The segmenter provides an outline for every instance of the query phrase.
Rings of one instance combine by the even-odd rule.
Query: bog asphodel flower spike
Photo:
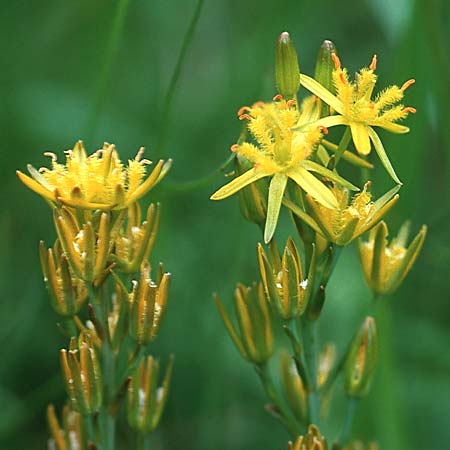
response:
[[[332,209],[338,207],[335,197],[325,184],[315,177],[311,172],[321,175],[353,190],[359,189],[332,171],[307,158],[312,155],[320,141],[323,133],[327,132],[325,127],[318,125],[311,126],[307,123],[298,122],[303,113],[298,111],[295,100],[285,101],[282,96],[278,94],[271,103],[256,102],[252,107],[242,107],[238,113],[240,120],[248,120],[248,128],[256,140],[258,145],[247,142],[233,145],[231,150],[246,158],[253,163],[254,167],[221,188],[211,196],[211,200],[219,200],[229,197],[246,186],[264,177],[272,177],[269,188],[267,214],[264,236],[266,244],[272,239],[276,226],[285,189],[289,178],[323,205]],[[298,131],[293,130],[294,125]]]
[[[28,187],[49,201],[54,204],[62,204],[70,207],[84,209],[116,210],[125,208],[136,201],[156,185],[166,174],[170,168],[172,160],[159,160],[150,175],[146,178],[146,166],[152,163],[148,159],[142,159],[144,148],[140,149],[134,159],[128,161],[128,166],[124,167],[113,144],[105,143],[103,147],[87,157],[82,141],[78,141],[73,149],[66,152],[66,164],[57,163],[57,156],[52,153],[44,153],[52,158],[52,169],[42,168],[38,170],[28,164],[29,177],[20,171],[16,172],[20,180]]]
[[[413,79],[407,81],[400,87],[393,85],[381,91],[372,100],[372,96],[377,80],[375,72],[377,61],[376,54],[368,68],[361,69],[356,75],[354,83],[350,81],[347,70],[341,67],[341,63],[337,55],[333,53],[335,68],[333,72],[333,80],[336,91],[336,96],[314,79],[303,74],[300,75],[301,84],[310,91],[333,108],[337,114],[318,120],[317,125],[328,127],[343,125],[350,127],[352,138],[357,151],[362,155],[366,155],[370,153],[372,143],[382,163],[390,175],[397,183],[401,184],[389,160],[380,138],[373,127],[380,127],[394,133],[408,133],[409,127],[395,123],[405,118],[410,113],[416,113],[415,109],[411,107],[406,107],[398,103],[403,99],[405,90],[414,83]]]

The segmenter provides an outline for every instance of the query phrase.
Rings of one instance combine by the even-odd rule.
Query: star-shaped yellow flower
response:
[[[352,138],[357,151],[361,154],[366,155],[370,153],[372,143],[382,163],[390,175],[397,183],[401,184],[390,162],[380,139],[373,127],[380,127],[394,133],[408,133],[409,127],[395,123],[407,117],[408,113],[415,113],[415,109],[398,104],[404,97],[404,91],[416,81],[412,79],[406,82],[400,87],[393,85],[378,93],[374,99],[371,98],[377,79],[375,72],[377,59],[375,54],[369,67],[361,69],[356,75],[354,83],[350,81],[346,69],[341,67],[340,59],[333,53],[335,68],[333,72],[333,79],[336,90],[335,96],[314,79],[303,74],[299,77],[302,85],[333,108],[339,114],[326,117],[318,121],[317,125],[328,127],[339,125],[345,125],[350,127]]]
[[[246,186],[264,177],[272,176],[269,188],[267,214],[264,237],[266,243],[272,239],[275,230],[286,185],[289,177],[321,204],[332,209],[337,208],[338,204],[335,197],[328,187],[310,172],[314,172],[351,189],[358,190],[357,188],[332,171],[309,159],[322,138],[322,133],[327,130],[323,126],[310,125],[309,116],[305,111],[298,111],[296,101],[286,101],[279,95],[274,98],[274,102],[268,103],[259,102],[250,107],[242,107],[238,114],[241,120],[249,120],[248,128],[255,139],[258,145],[247,142],[233,145],[232,150],[252,162],[254,167],[231,181],[212,195],[211,200],[219,200],[229,197]]]
[[[143,148],[141,148],[134,159],[128,161],[128,166],[124,167],[118,156],[114,145],[105,143],[103,148],[88,156],[87,156],[82,142],[78,141],[73,149],[66,152],[66,164],[57,163],[56,155],[49,153],[45,154],[52,157],[52,169],[44,168],[37,170],[32,166],[28,165],[30,177],[17,170],[18,178],[28,187],[52,203],[59,203],[70,207],[84,209],[115,210],[124,209],[144,195],[163,178],[170,168],[172,160],[165,161],[160,160],[146,179],[146,166],[152,162],[142,158]]]

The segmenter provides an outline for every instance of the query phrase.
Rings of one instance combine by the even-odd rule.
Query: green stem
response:
[[[169,121],[173,99],[177,85],[179,81],[186,54],[192,39],[196,27],[198,22],[204,1],[205,0],[197,0],[197,3],[182,45],[173,74],[172,75],[166,95],[163,110],[161,115],[162,119],[161,126],[161,130],[158,144],[156,147],[161,154],[167,139],[167,132],[169,128]]]
[[[268,370],[267,362],[256,366],[256,370],[259,376],[267,397],[273,404],[276,408],[276,411],[270,411],[274,417],[276,417],[283,425],[290,434],[292,438],[296,438],[299,434],[300,429],[292,417],[291,418],[278,394]]]
[[[346,415],[340,435],[338,439],[338,443],[342,446],[346,445],[349,439],[354,418],[357,407],[359,402],[359,398],[355,397],[350,397],[348,400],[347,411]]]
[[[88,131],[87,135],[91,140],[94,136],[97,128],[108,89],[109,80],[118,46],[119,40],[122,34],[124,24],[129,0],[118,0],[113,22],[106,47],[104,51],[104,58],[102,66],[99,72],[99,76],[96,83],[96,92],[94,106],[92,110],[92,114],[88,117]]]
[[[339,143],[338,148],[335,154],[335,159],[334,168],[336,168],[340,160],[348,146],[350,142],[351,136],[351,132],[349,127],[346,127],[346,129]]]
[[[320,413],[320,401],[318,393],[317,376],[317,356],[315,331],[315,322],[309,320],[305,320],[303,326],[303,339],[305,360],[309,376],[310,385],[308,391],[308,418],[309,424],[319,425]]]
[[[96,438],[94,428],[93,420],[93,416],[91,415],[87,415],[85,416],[84,417],[84,422],[86,427],[88,438],[88,439],[92,445],[88,448],[93,448],[99,450],[102,448],[97,445]],[[94,445],[94,447],[91,446]]]
[[[148,450],[149,444],[148,434],[137,432],[136,435],[136,450]]]

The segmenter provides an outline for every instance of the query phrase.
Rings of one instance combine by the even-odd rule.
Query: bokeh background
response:
[[[45,411],[47,403],[63,404],[64,394],[59,374],[58,350],[67,344],[55,324],[57,319],[48,302],[41,277],[37,245],[41,238],[51,243],[54,237],[50,212],[45,203],[19,183],[13,172],[30,162],[37,167],[48,163],[44,150],[61,154],[81,138],[92,152],[105,141],[114,142],[124,158],[133,156],[141,145],[146,146],[148,158],[174,157],[174,167],[162,185],[144,200],[163,202],[161,231],[154,253],[174,274],[168,316],[153,351],[165,361],[170,351],[177,355],[170,399],[159,431],[153,438],[152,449],[179,450],[283,450],[289,437],[263,409],[264,395],[254,373],[233,348],[210,297],[216,290],[229,307],[235,281],[248,283],[257,278],[255,251],[260,232],[240,216],[236,198],[214,204],[207,198],[224,180],[217,170],[240,132],[235,112],[241,106],[275,95],[273,80],[274,47],[278,33],[288,29],[299,51],[301,70],[312,73],[319,44],[325,39],[333,40],[350,72],[368,64],[374,52],[378,54],[380,86],[416,78],[417,84],[407,92],[407,104],[416,106],[418,113],[408,119],[412,132],[407,136],[382,135],[403,184],[400,201],[388,219],[395,231],[406,217],[411,219],[414,233],[426,222],[430,230],[422,253],[409,278],[394,297],[386,300],[380,313],[381,359],[373,390],[359,410],[353,436],[379,440],[382,450],[445,449],[450,441],[450,226],[450,107],[450,7],[445,0],[376,0],[354,1],[286,0],[146,1],[130,0],[26,1],[0,2],[1,61],[0,156],[1,191],[0,247],[0,447],[8,450],[43,449],[47,438]],[[366,310],[370,295],[364,283],[354,247],[343,253],[320,322],[322,342],[333,338],[341,349]],[[381,169],[373,174],[377,195],[392,185]],[[342,420],[339,402],[326,427],[333,434]],[[279,233],[282,238],[292,231],[292,224],[285,219]],[[193,30],[191,17],[199,18]]]

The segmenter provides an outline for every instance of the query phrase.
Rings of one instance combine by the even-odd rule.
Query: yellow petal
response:
[[[232,195],[249,184],[271,174],[263,170],[250,169],[246,172],[238,177],[234,179],[214,193],[210,198],[212,200],[221,200],[228,197]]]
[[[377,153],[383,165],[388,173],[395,182],[400,185],[402,184],[395,172],[394,168],[392,166],[386,153],[382,143],[377,133],[373,129],[372,127],[368,127],[368,134],[374,145],[375,150]]]
[[[294,180],[305,192],[310,194],[315,199],[324,206],[330,209],[337,209],[339,205],[334,195],[331,190],[327,188],[324,184],[306,170],[299,166],[298,168],[290,170],[287,174],[287,176]]]
[[[341,114],[343,114],[343,106],[341,101],[324,87],[318,82],[312,78],[304,74],[300,74],[300,84],[304,86],[308,90],[314,94],[330,106],[336,111]]]
[[[409,132],[410,128],[406,126],[395,123],[385,123],[387,124],[379,125],[379,126],[384,129],[393,133],[400,134],[404,134]]]
[[[350,126],[351,130],[352,138],[357,151],[363,155],[369,155],[371,148],[368,132],[368,126],[361,123],[355,122],[350,122]]]
[[[267,215],[264,234],[264,239],[265,243],[269,243],[274,234],[278,219],[281,205],[283,197],[287,182],[287,176],[280,173],[278,173],[273,176],[269,188],[268,202]]]
[[[49,200],[56,201],[54,193],[44,187],[34,179],[17,170],[16,174],[23,184],[24,184],[29,188],[38,194]]]

